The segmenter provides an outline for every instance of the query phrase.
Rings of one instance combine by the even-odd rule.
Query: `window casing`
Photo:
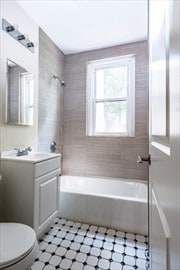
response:
[[[86,132],[88,136],[127,136],[132,137],[134,136],[135,108],[135,59],[134,55],[126,55],[126,56],[111,58],[100,60],[87,62],[87,87],[86,85],[87,93],[87,106],[86,110],[87,114],[86,125]]]

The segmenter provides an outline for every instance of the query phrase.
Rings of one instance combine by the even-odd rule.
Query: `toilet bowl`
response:
[[[36,235],[33,229],[26,225],[17,223],[0,223],[0,269],[9,270],[25,270],[30,268],[31,267],[38,252],[38,245],[36,237]]]

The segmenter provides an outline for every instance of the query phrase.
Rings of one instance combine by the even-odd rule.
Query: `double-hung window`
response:
[[[127,136],[132,137],[134,136],[135,102],[135,60],[134,55],[129,55],[125,56],[88,62],[87,65],[87,130],[87,135],[92,136]]]

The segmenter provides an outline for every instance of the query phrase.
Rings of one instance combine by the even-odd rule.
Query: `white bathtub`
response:
[[[143,234],[148,234],[148,215],[147,192],[147,185],[146,181],[108,178],[98,178],[74,176],[61,176],[60,181],[60,216],[65,218],[97,225],[109,227],[125,231]]]

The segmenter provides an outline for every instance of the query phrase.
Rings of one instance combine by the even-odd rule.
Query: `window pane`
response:
[[[96,105],[96,129],[95,127],[96,132],[106,132],[121,133],[125,133],[126,131],[126,117],[127,113],[126,112],[127,102],[125,101],[120,101],[118,102],[97,102]]]
[[[104,69],[96,70],[96,98],[117,98],[126,97],[127,95],[128,75],[128,69],[127,64],[126,66],[116,67]]]

